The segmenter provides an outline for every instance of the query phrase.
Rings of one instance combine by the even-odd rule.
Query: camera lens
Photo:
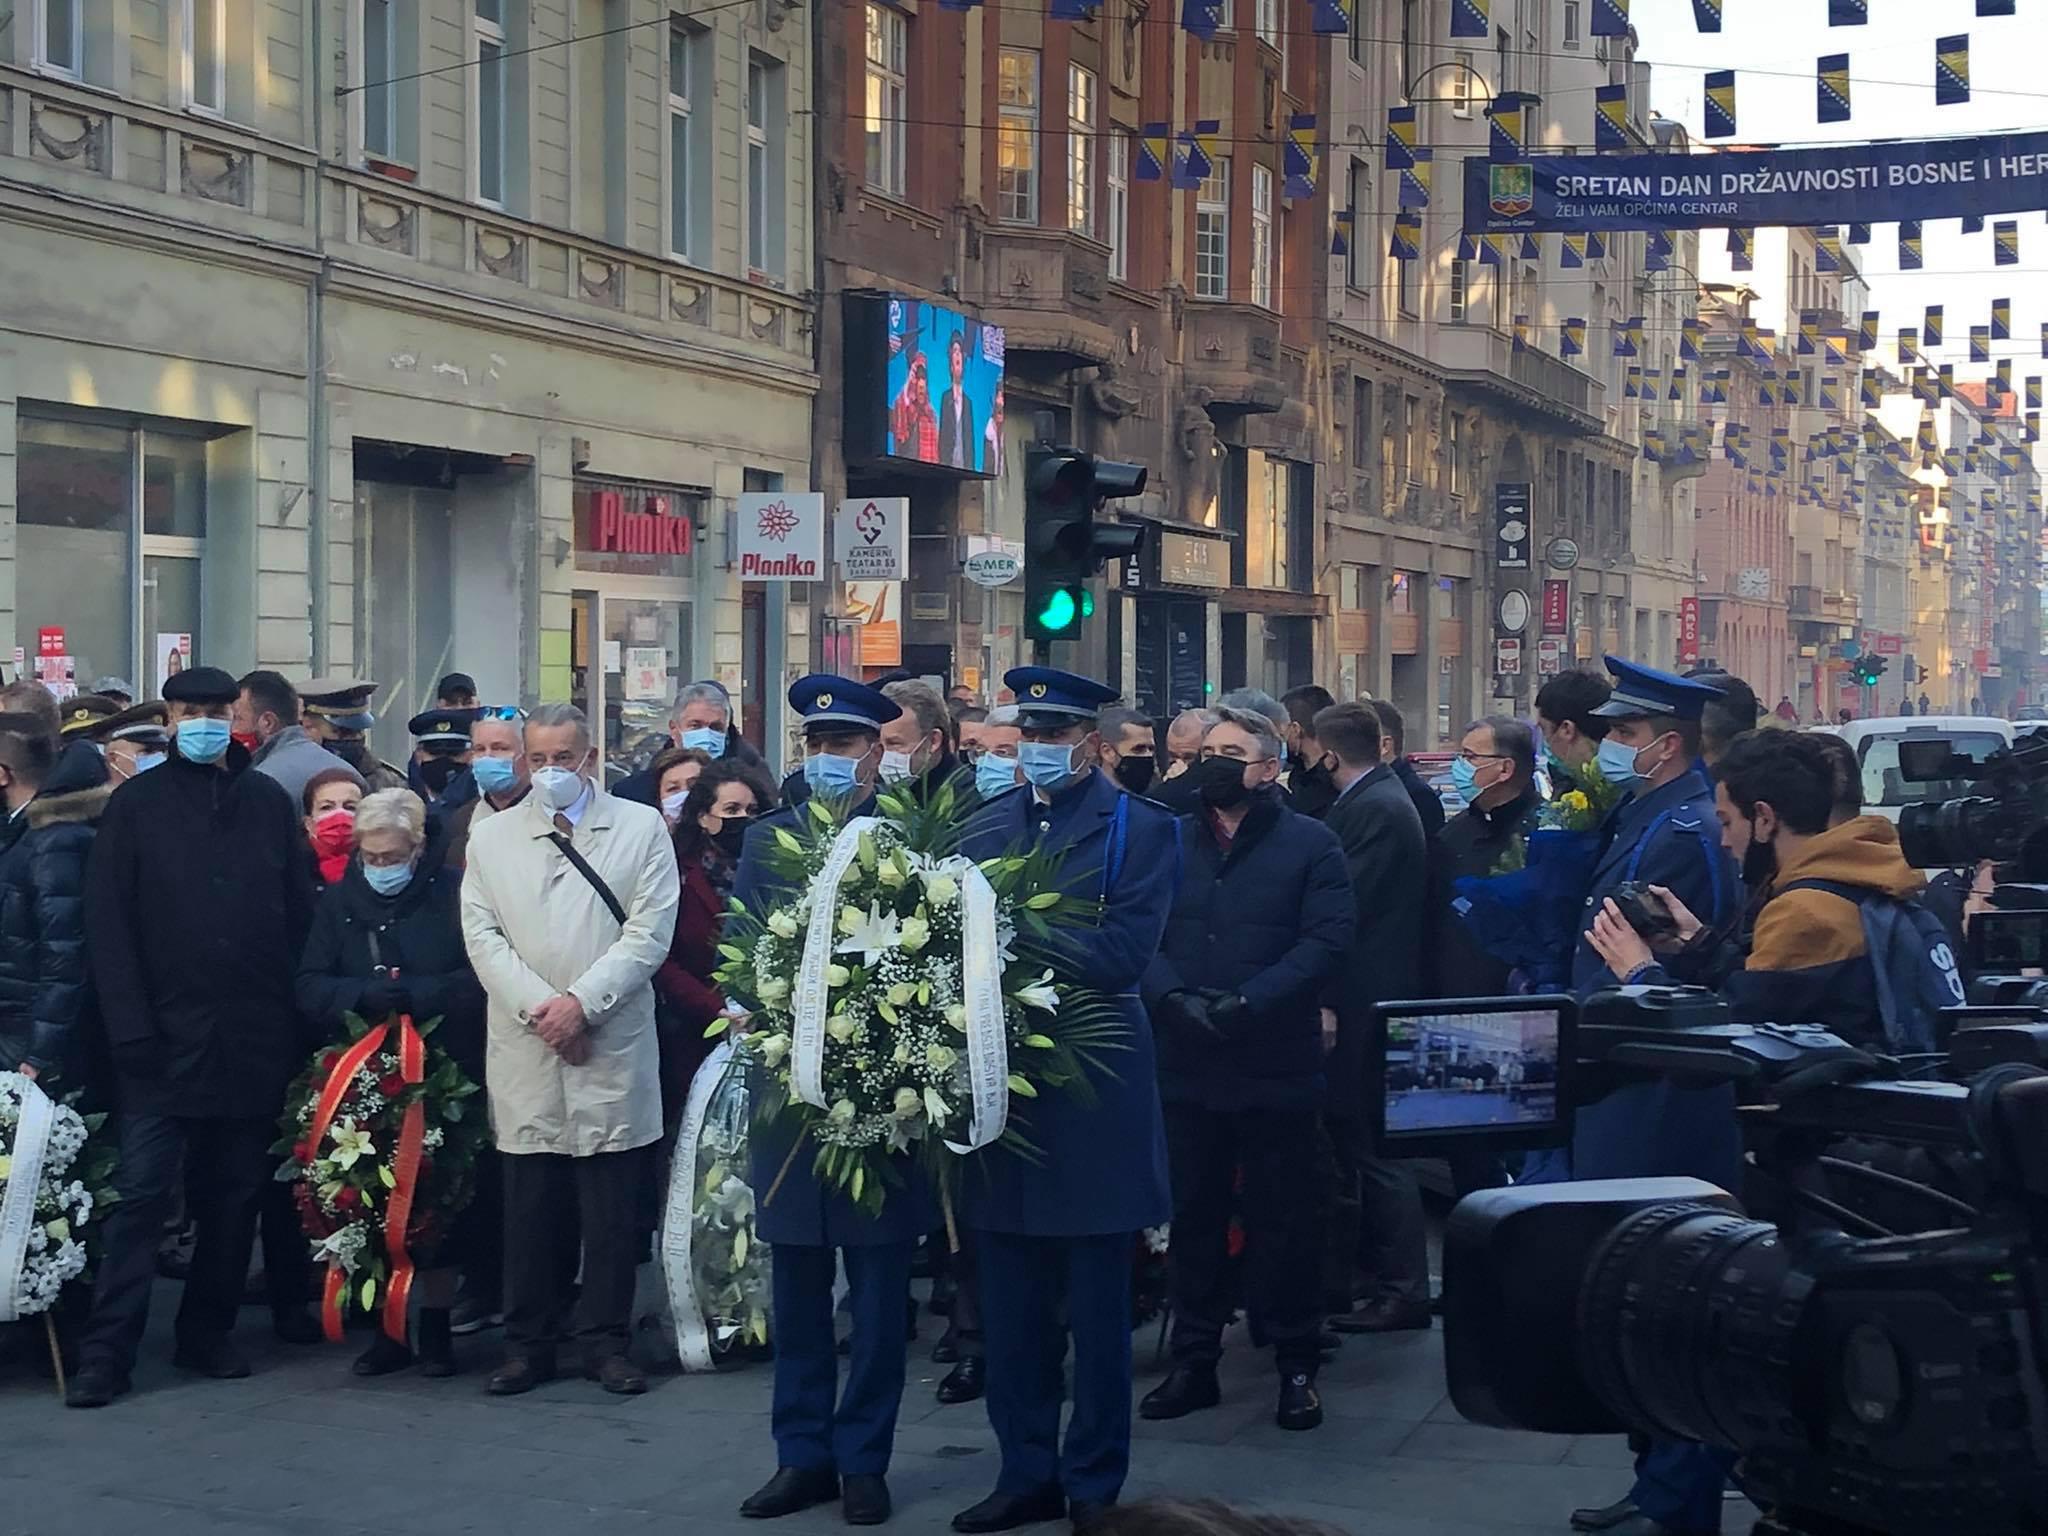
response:
[[[1591,1257],[1579,1301],[1578,1330],[1587,1385],[1623,1421],[1655,1427],[1667,1436],[1736,1448],[1739,1432],[1776,1417],[1793,1394],[1791,1344],[1807,1282],[1797,1280],[1776,1228],[1730,1214],[1724,1209],[1687,1202],[1648,1208],[1619,1225]],[[1787,1294],[1788,1279],[1794,1279],[1799,1295]]]
[[[1932,868],[1973,863],[1981,858],[2007,858],[2012,855],[2011,836],[1998,800],[1981,796],[1967,796],[1930,804],[1908,805],[1901,810],[1899,832],[1904,858],[1914,868]]]

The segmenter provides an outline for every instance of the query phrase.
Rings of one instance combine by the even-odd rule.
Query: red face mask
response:
[[[345,857],[352,850],[354,811],[348,809],[336,809],[323,814],[314,824],[312,840],[315,851],[323,855],[340,855]]]
[[[231,740],[251,753],[255,752],[262,744],[262,740],[256,733],[248,731],[231,731]]]

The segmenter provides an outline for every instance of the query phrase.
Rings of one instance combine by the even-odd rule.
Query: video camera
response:
[[[1904,738],[1898,744],[1898,773],[1904,782],[1922,784],[1964,781],[1972,792],[1933,803],[1904,806],[1898,827],[1905,860],[1915,868],[1971,865],[1984,859],[2019,865],[2023,881],[2048,881],[2048,731],[2033,730],[1980,759],[1953,750],[1953,743],[1944,737]]]
[[[1737,1456],[1736,1480],[1767,1513],[1756,1530],[1800,1536],[1995,1536],[2048,1530],[2048,1385],[2042,1378],[2041,1331],[2048,1323],[2048,1022],[2029,1008],[1958,1009],[1949,1056],[1905,1069],[1808,1026],[1733,1026],[1711,993],[1642,987],[1613,989],[1576,1006],[1564,997],[1385,1004],[1375,1021],[1376,1111],[1386,1155],[1568,1140],[1573,1109],[1620,1083],[1650,1077],[1736,1085],[1759,1186],[1769,1181],[1785,1203],[1783,1227],[1745,1217],[1733,1194],[1685,1177],[1523,1185],[1468,1195],[1445,1231],[1446,1364],[1453,1404],[1474,1422],[1562,1434],[1637,1432],[1720,1447]],[[1513,1093],[1509,1065],[1550,1059],[1557,1071],[1543,1094]]]

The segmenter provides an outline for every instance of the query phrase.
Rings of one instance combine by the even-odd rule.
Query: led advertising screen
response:
[[[895,294],[886,298],[885,418],[881,456],[991,477],[1001,470],[1005,337],[1002,327],[983,324],[949,307]]]
[[[1517,1130],[1548,1126],[1557,1122],[1560,1012],[1552,1007],[1386,1014],[1384,1042],[1384,1129],[1387,1140],[1486,1130]]]

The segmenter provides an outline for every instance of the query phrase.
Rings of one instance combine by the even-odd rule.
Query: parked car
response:
[[[2015,723],[1997,717],[1961,715],[1889,716],[1856,720],[1829,728],[1850,744],[1862,768],[1862,791],[1865,810],[1896,822],[1906,805],[1937,802],[1970,792],[1967,777],[1921,782],[1906,781],[1899,770],[1899,747],[1902,742],[1937,737],[1947,739],[1952,753],[1980,761],[2015,738]]]

